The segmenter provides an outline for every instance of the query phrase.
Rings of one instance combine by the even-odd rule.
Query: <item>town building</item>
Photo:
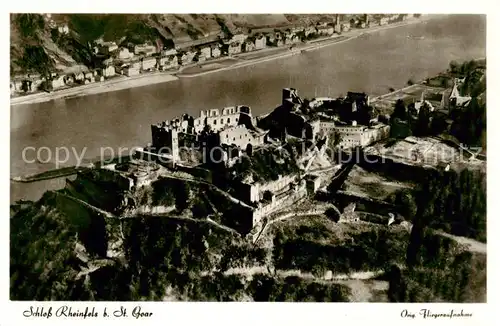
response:
[[[254,41],[251,39],[249,39],[245,41],[244,46],[244,50],[245,52],[249,52],[254,51],[256,47]]]
[[[389,18],[387,17],[382,17],[379,22],[380,26],[383,26],[388,24],[389,22]]]
[[[75,77],[74,77],[71,75],[67,75],[65,76],[64,77],[64,83],[69,86],[74,84],[75,82]]]
[[[199,58],[201,59],[202,57],[204,60],[209,59],[212,57],[211,48],[210,46],[204,46],[200,48],[200,54]]]
[[[129,60],[133,58],[134,56],[134,54],[130,52],[127,48],[120,48],[117,55],[118,59],[125,60]]]
[[[17,78],[13,78],[15,79],[11,82],[12,87],[16,93],[22,91],[23,87],[23,79]]]
[[[317,33],[316,27],[312,26],[308,26],[310,27],[305,28],[304,32],[306,37],[307,37],[313,34]]]
[[[325,26],[321,26],[317,28],[318,32],[319,35],[324,36],[329,36],[333,35],[334,31],[334,27],[332,26],[327,25]]]
[[[118,50],[118,45],[114,42],[104,42],[100,44],[98,48],[99,53],[103,54],[108,55]]]
[[[148,56],[150,56],[157,52],[157,47],[151,44],[147,43],[145,44],[139,45],[135,45],[134,48],[134,54],[137,55],[142,54]]]
[[[222,55],[221,48],[220,44],[215,44],[211,46],[211,57],[213,58],[217,58],[221,56]]]
[[[233,35],[233,36],[228,43],[236,42],[241,44],[246,40],[248,36],[245,34],[240,33],[240,34]]]
[[[108,66],[102,69],[102,76],[107,78],[115,76],[116,73],[115,68],[114,66]]]
[[[161,56],[168,56],[175,55],[177,54],[177,50],[174,48],[170,49],[164,50],[161,51]]]
[[[276,47],[283,46],[284,44],[284,37],[283,33],[278,31],[279,32],[271,33],[271,34],[267,36],[267,44],[271,45],[272,46],[278,46]]]
[[[85,79],[85,73],[80,71],[81,72],[79,72],[75,74],[74,75],[74,81],[76,82],[83,83]]]
[[[228,53],[229,55],[238,54],[242,52],[242,43],[235,41],[230,43],[228,49]]]
[[[168,55],[170,56],[162,57],[158,58],[158,66],[160,70],[165,70],[177,68],[179,64],[179,59],[174,55]]]
[[[180,64],[185,65],[192,63],[194,58],[196,54],[196,53],[189,50],[190,51],[183,52],[180,57]]]
[[[89,84],[95,82],[95,78],[92,74],[90,77],[86,78],[85,77],[84,84]]]
[[[50,84],[53,90],[55,90],[61,88],[65,86],[64,77],[65,76],[56,76],[50,80]]]
[[[129,77],[139,75],[140,71],[140,68],[137,66],[132,65],[130,66],[126,66],[123,70],[123,74]]]
[[[157,59],[153,57],[151,58],[143,58],[141,62],[141,70],[144,71],[150,71],[156,68],[157,63]]]
[[[266,38],[262,35],[260,35],[256,37],[255,42],[255,49],[258,50],[266,48]]]

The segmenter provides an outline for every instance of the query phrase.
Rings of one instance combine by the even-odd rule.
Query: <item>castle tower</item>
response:
[[[172,157],[174,164],[178,161],[180,160],[179,150],[178,141],[178,134],[177,130],[171,130],[170,135],[171,139],[171,143]]]
[[[180,158],[179,152],[178,137],[178,131],[174,128],[169,127],[171,126],[165,126],[151,125],[152,137],[152,145],[159,154],[171,155],[173,163],[174,165]]]

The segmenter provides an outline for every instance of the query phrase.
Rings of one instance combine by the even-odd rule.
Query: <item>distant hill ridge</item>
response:
[[[114,41],[120,44],[154,42],[159,38],[169,45],[185,43],[195,40],[213,37],[230,33],[242,32],[247,33],[253,29],[282,27],[296,25],[308,25],[323,21],[333,22],[335,14],[292,15],[276,14],[94,14],[11,14],[11,42],[10,46],[11,62],[11,74],[17,74],[31,72],[44,73],[48,71],[60,70],[80,64],[91,65],[92,50],[90,45],[96,40],[101,38],[105,41]],[[65,26],[69,27],[67,32],[59,30]]]

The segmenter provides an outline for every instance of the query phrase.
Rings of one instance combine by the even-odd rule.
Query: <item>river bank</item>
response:
[[[13,98],[11,100],[11,106],[14,106],[24,104],[31,104],[51,101],[52,100],[64,98],[71,98],[102,93],[117,91],[125,89],[140,87],[178,80],[178,78],[172,74],[156,72],[158,73],[144,74],[130,77],[122,76],[118,76],[110,80],[75,87],[56,91],[51,93],[39,93]]]
[[[181,78],[192,78],[226,70],[236,69],[274,60],[281,59],[307,52],[314,51],[325,47],[344,43],[364,35],[398,27],[405,26],[412,24],[421,23],[431,18],[430,16],[424,16],[424,17],[393,24],[364,29],[356,29],[334,36],[310,41],[304,44],[296,44],[292,49],[287,51],[284,49],[273,49],[275,52],[279,51],[281,53],[273,54],[264,54],[262,55],[252,59],[245,59],[245,54],[236,56],[237,60],[232,64],[223,66],[216,68],[209,67],[208,69],[204,69],[203,64],[198,68],[199,72],[183,73],[183,71],[188,69],[188,67],[181,68],[179,72],[175,75]],[[249,53],[249,55],[256,56],[256,53]]]
[[[39,103],[64,98],[72,98],[117,91],[125,89],[135,88],[178,80],[178,77],[185,78],[183,77],[191,78],[222,71],[240,68],[287,57],[323,48],[329,46],[346,42],[366,34],[374,33],[379,31],[423,22],[431,18],[431,16],[424,16],[418,19],[413,19],[388,25],[380,26],[364,29],[354,29],[341,35],[314,40],[308,42],[304,44],[298,44],[293,49],[283,53],[284,48],[270,48],[262,51],[262,57],[253,52],[247,54],[256,58],[251,59],[245,59],[245,54],[241,54],[234,57],[225,57],[218,60],[210,60],[206,63],[189,65],[180,68],[178,72],[172,72],[168,73],[162,72],[143,74],[131,77],[119,76],[106,81],[59,90],[51,93],[39,93],[11,98],[11,106]],[[182,73],[186,70],[194,70],[194,72]],[[225,61],[226,64],[216,64],[220,61]],[[274,54],[269,52],[279,52]]]

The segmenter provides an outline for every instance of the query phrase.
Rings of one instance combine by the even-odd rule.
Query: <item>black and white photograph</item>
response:
[[[486,14],[380,13],[337,13],[333,3],[330,13],[180,13],[10,13],[10,144],[9,301],[203,302],[487,303],[487,267]],[[66,317],[79,317],[76,308],[57,312]],[[463,317],[466,311],[458,307],[447,317]]]

